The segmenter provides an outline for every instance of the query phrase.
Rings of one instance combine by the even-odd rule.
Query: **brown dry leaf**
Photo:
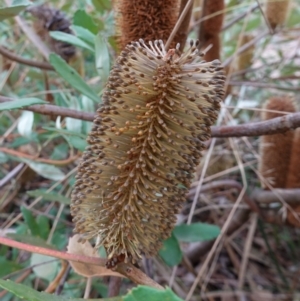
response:
[[[78,274],[86,277],[99,276],[103,277],[104,276],[111,276],[124,277],[124,276],[105,267],[90,264],[84,263],[74,262],[70,261],[70,264],[74,270]],[[94,249],[88,241],[84,243],[78,243],[79,235],[74,235],[74,236],[69,238],[68,248],[67,246],[68,253],[93,257],[99,257],[99,255],[95,253]]]

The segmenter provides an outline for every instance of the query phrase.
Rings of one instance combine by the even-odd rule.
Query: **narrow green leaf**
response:
[[[30,245],[37,246],[50,249],[56,249],[55,247],[49,244],[43,239],[39,237],[33,236],[29,234],[23,235],[25,234],[10,233],[6,235],[9,237],[17,241],[25,243]]]
[[[3,277],[9,274],[17,271],[23,268],[23,266],[19,264],[14,261],[8,260],[5,255],[4,256],[0,256],[0,267],[1,265],[0,273],[0,277]]]
[[[0,7],[0,21],[2,21],[8,18],[13,17],[17,15],[29,5],[31,5],[31,3],[30,2],[26,0],[22,0],[22,1],[13,2],[13,3],[11,6],[7,7]]]
[[[61,134],[64,135],[68,135],[80,137],[84,139],[86,138],[86,135],[80,133],[67,130],[63,129],[59,129],[52,127],[45,126],[42,128],[52,132],[56,132]]]
[[[96,46],[95,45],[95,39],[96,35],[92,33],[92,32],[85,28],[80,26],[74,25],[72,25],[71,28],[75,33],[77,37],[86,42],[92,47]]]
[[[170,288],[166,288],[165,290],[161,290],[154,288],[146,286],[141,286],[141,285],[137,287],[129,291],[129,292],[126,296],[125,295],[123,300],[126,301],[156,301],[184,301],[176,295]]]
[[[179,225],[174,228],[173,233],[175,236],[179,241],[188,242],[196,242],[210,240],[216,238],[220,233],[220,229],[218,226],[204,223],[196,223],[188,225],[185,224]]]
[[[45,104],[46,102],[40,99],[36,98],[22,98],[24,99],[20,99],[4,102],[5,103],[0,103],[0,111],[6,110],[19,109],[29,106],[37,104]]]
[[[88,97],[94,101],[98,103],[100,100],[96,93],[89,87],[77,72],[77,71],[66,63],[61,57],[57,55],[52,53],[49,57],[50,63],[63,79],[67,81],[72,87],[76,89],[84,95]]]
[[[73,20],[73,24],[85,28],[94,34],[97,34],[99,29],[98,28],[91,16],[87,14],[84,10],[77,10],[74,15]]]
[[[58,168],[52,165],[36,162],[22,158],[21,161],[24,162],[32,169],[37,173],[47,179],[53,180],[56,181],[62,180],[65,176],[65,174]]]
[[[159,250],[159,254],[164,261],[168,266],[174,266],[180,263],[182,259],[182,250],[181,252],[180,246],[175,236],[172,233],[172,236],[164,241],[163,244],[162,248]]]
[[[92,0],[92,2],[96,9],[101,13],[102,13],[106,10],[108,10],[112,7],[111,6],[110,0]]]
[[[107,42],[105,38],[103,37],[101,33],[100,33],[96,36],[95,43],[95,50],[96,62],[96,66],[98,73],[100,76],[103,83],[105,83],[106,82],[109,75],[110,67],[110,63],[109,52]]]
[[[59,296],[37,291],[28,286],[21,284],[13,282],[14,281],[0,279],[0,287],[12,293],[16,296],[23,300],[24,299],[28,301],[83,301],[121,301],[125,300],[121,297],[110,298],[98,299],[88,299],[76,298],[72,298],[61,296]],[[174,299],[174,301],[180,301],[180,299]],[[173,299],[169,299],[171,300],[173,301]]]
[[[39,229],[40,237],[45,240],[47,239],[50,231],[49,219],[45,216],[43,215],[39,215],[36,217],[36,221],[38,225]]]
[[[88,44],[87,43],[76,36],[72,34],[65,33],[60,31],[50,31],[49,33],[52,38],[56,40],[62,41],[76,46],[84,48],[93,52],[94,52],[94,49]]]
[[[75,148],[81,151],[84,151],[87,145],[87,143],[85,139],[80,138],[76,136],[70,136],[68,140],[69,140],[70,144]]]
[[[44,197],[42,198],[48,201],[56,201],[66,205],[70,204],[70,199],[60,194],[58,194],[51,192],[47,192],[40,190],[35,190],[31,191],[27,191],[27,193],[29,196],[36,197]]]
[[[25,222],[30,230],[32,235],[35,236],[39,236],[39,229],[38,225],[35,220],[35,218],[30,210],[29,210],[23,206],[21,206],[21,211]]]

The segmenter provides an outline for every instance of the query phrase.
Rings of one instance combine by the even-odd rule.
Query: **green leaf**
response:
[[[46,102],[40,99],[36,98],[22,98],[20,99],[15,100],[4,102],[5,103],[0,103],[0,111],[7,110],[18,109],[37,104],[45,104]]]
[[[32,245],[50,249],[56,249],[53,245],[47,244],[47,242],[43,239],[42,238],[33,236],[29,234],[23,235],[25,234],[9,233],[8,232],[7,236],[17,241]]]
[[[32,212],[23,206],[21,206],[21,211],[25,222],[30,230],[32,235],[35,236],[39,236],[39,229],[38,224],[37,224],[33,215]]]
[[[174,266],[180,263],[182,259],[182,250],[181,252],[180,246],[175,236],[172,233],[172,236],[164,241],[163,244],[162,248],[159,250],[159,254],[164,261],[168,266]]]
[[[173,291],[169,288],[164,289],[166,290],[161,290],[146,286],[139,286],[129,291],[129,293],[122,299],[125,301],[145,301],[143,300],[152,301],[183,301],[183,300],[173,293]]]
[[[49,220],[46,216],[42,215],[38,215],[36,218],[37,225],[38,223],[40,237],[45,240],[46,240],[49,234],[50,230]]]
[[[91,16],[87,14],[84,10],[77,10],[74,15],[73,20],[74,25],[80,26],[86,29],[95,34],[99,33],[98,32],[98,27],[95,23]]]
[[[210,240],[216,238],[220,233],[220,229],[218,226],[204,223],[196,223],[188,225],[185,224],[179,225],[174,228],[173,233],[175,236],[179,241],[188,242],[196,242]]]
[[[71,28],[76,34],[77,37],[86,42],[92,47],[96,46],[95,45],[95,39],[96,35],[95,35],[91,32],[85,28],[80,26],[72,25]]]
[[[100,299],[92,299],[72,298],[48,294],[49,293],[39,292],[37,291],[28,286],[21,284],[13,282],[14,281],[0,279],[0,287],[12,293],[21,299],[24,299],[28,301],[83,301],[121,301],[125,300],[121,297],[110,298]],[[180,299],[170,299],[168,300],[176,301],[180,301]]]
[[[102,83],[106,82],[109,75],[110,67],[110,62],[108,46],[105,38],[100,33],[96,36],[95,43],[95,50],[96,62],[96,66],[98,73],[101,77]]]
[[[26,0],[21,0],[23,1],[14,1],[12,5],[8,7],[4,7],[0,8],[0,21],[2,21],[8,18],[13,17],[17,15],[29,5],[31,5],[31,3],[30,2]]]
[[[87,144],[86,140],[76,136],[70,136],[68,140],[69,140],[70,144],[75,148],[81,151],[84,151],[87,145]]]
[[[84,48],[93,52],[94,52],[94,49],[88,44],[87,43],[76,36],[72,34],[65,33],[60,31],[50,31],[49,33],[52,38],[56,40],[62,41],[76,46]]]
[[[0,277],[2,277],[14,272],[15,272],[23,268],[23,266],[19,264],[18,265],[15,261],[11,261],[5,258],[7,256],[1,256],[0,259],[0,267],[1,265],[0,273]]]
[[[55,193],[51,192],[46,192],[42,190],[32,190],[34,191],[29,191],[26,193],[30,196],[35,197],[44,197],[42,198],[48,201],[56,201],[66,205],[70,204],[70,199],[60,194]]]
[[[38,265],[33,268],[34,273],[37,277],[48,280],[48,281],[52,281],[57,273],[58,267],[58,261],[53,261],[54,258],[49,256],[33,253],[30,259],[30,264],[31,266]]]
[[[67,130],[63,129],[59,129],[52,127],[44,126],[43,129],[45,129],[52,132],[52,131],[55,132],[59,133],[63,135],[67,135],[76,136],[80,137],[84,139],[86,138],[86,135],[84,135],[80,133]]]
[[[96,9],[101,13],[102,13],[106,10],[108,10],[112,7],[111,6],[110,0],[92,0],[92,2]]]
[[[63,79],[65,79],[72,87],[76,89],[84,95],[88,97],[94,101],[98,103],[99,102],[99,98],[95,92],[89,87],[77,72],[77,71],[66,63],[61,57],[57,55],[52,53],[49,57],[50,63]]]
[[[35,162],[30,160],[24,159],[22,157],[21,161],[24,162],[32,169],[37,173],[47,179],[53,180],[56,181],[62,180],[65,176],[65,175],[61,170],[54,166],[49,164]]]

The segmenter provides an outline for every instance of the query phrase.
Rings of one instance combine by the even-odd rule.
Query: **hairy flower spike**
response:
[[[88,139],[89,145],[84,153],[78,170],[77,179],[72,196],[71,210],[76,226],[75,231],[81,234],[83,239],[96,238],[96,247],[102,245],[107,249],[110,267],[122,260],[138,261],[142,254],[153,257],[161,246],[162,240],[168,238],[176,221],[176,215],[180,210],[191,182],[195,168],[199,163],[204,141],[210,137],[210,126],[215,122],[222,97],[225,76],[218,60],[208,63],[199,61],[198,43],[191,43],[190,49],[186,53],[180,54],[178,48],[166,51],[162,41],[157,41],[146,43],[142,40],[128,44],[119,57],[111,72],[103,97],[103,103],[97,112],[93,127]]]

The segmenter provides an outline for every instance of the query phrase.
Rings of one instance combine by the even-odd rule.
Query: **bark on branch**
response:
[[[273,119],[265,121],[243,124],[235,126],[211,126],[211,136],[216,138],[237,137],[245,137],[277,134],[279,133],[283,133],[291,129],[295,129],[300,127],[300,112],[297,113],[289,114],[282,117],[273,118]],[[26,110],[31,111],[45,115],[67,117],[88,121],[93,121],[95,116],[93,113],[88,113],[57,106],[53,105],[32,105],[25,108]],[[3,102],[11,101],[12,99],[2,96],[0,96],[0,103]]]

